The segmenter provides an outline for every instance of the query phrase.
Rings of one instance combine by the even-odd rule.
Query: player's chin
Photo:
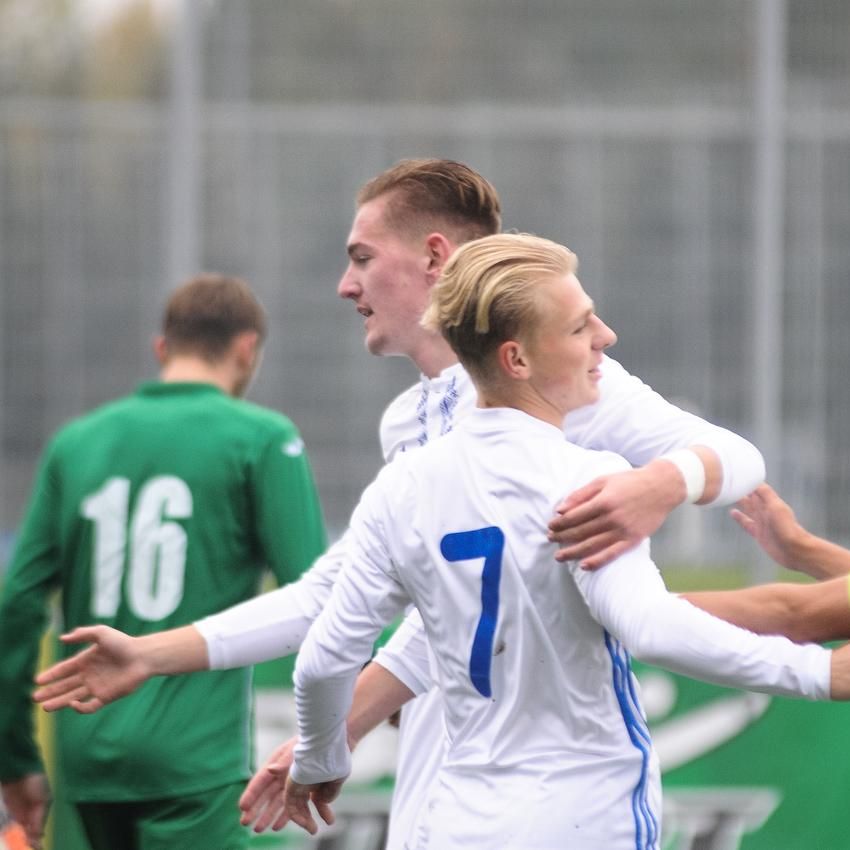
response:
[[[405,347],[397,340],[391,338],[386,335],[379,335],[375,333],[367,333],[365,340],[365,345],[366,349],[370,354],[378,356],[403,356],[407,353]]]
[[[364,342],[366,350],[371,354],[378,356],[386,355],[390,353],[388,350],[389,346],[388,341],[385,336],[371,329],[367,329]]]
[[[582,406],[592,404],[598,401],[600,396],[600,392],[598,384],[598,378],[595,379],[591,378],[585,390],[585,397]]]

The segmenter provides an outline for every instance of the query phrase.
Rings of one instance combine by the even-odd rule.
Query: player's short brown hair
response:
[[[463,244],[449,259],[432,291],[430,304],[422,319],[422,326],[441,333],[473,377],[486,378],[489,356],[503,342],[515,339],[532,326],[537,316],[538,284],[575,272],[577,268],[577,257],[563,245],[529,234],[514,233],[489,236]]]
[[[169,349],[173,353],[193,353],[211,361],[219,360],[237,335],[246,331],[256,331],[261,341],[265,339],[267,328],[266,313],[246,282],[240,278],[213,273],[203,273],[187,281],[173,292],[166,305],[163,316],[162,331]]]
[[[379,197],[389,196],[389,200],[385,211],[385,221],[392,228],[418,234],[435,231],[448,231],[455,242],[459,243],[498,232],[501,227],[501,208],[498,194],[490,182],[468,166],[452,160],[442,159],[404,159],[365,184],[356,196],[358,207]]]

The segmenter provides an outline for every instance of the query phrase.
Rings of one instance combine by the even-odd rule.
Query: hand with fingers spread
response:
[[[313,804],[320,818],[328,825],[333,824],[335,819],[329,804],[339,795],[344,779],[340,779],[314,784],[302,784],[294,781],[290,775],[286,781],[283,802],[284,814],[287,819],[300,826],[313,836],[318,832],[318,826],[310,809],[309,802]]]
[[[798,522],[792,509],[768,484],[762,484],[750,494],[739,501],[730,512],[732,517],[760,546],[778,564],[792,570],[800,571],[818,579],[827,579],[846,575],[850,570],[850,551],[811,533]]]
[[[739,501],[730,513],[739,525],[756,540],[763,550],[777,563],[790,569],[794,569],[795,554],[800,548],[802,539],[808,532],[798,523],[791,507],[781,499],[769,485],[763,484],[750,494]]]
[[[35,680],[38,686],[32,697],[48,711],[69,707],[82,714],[94,713],[107,704],[132,692],[153,674],[143,657],[140,646],[141,638],[134,638],[108,626],[100,625],[77,628],[60,638],[66,644],[88,643],[92,644],[75,655],[55,664],[40,673]]]
[[[270,828],[274,831],[282,829],[289,819],[284,807],[284,793],[298,737],[295,736],[278,747],[264,764],[255,774],[249,782],[239,801],[239,807],[242,812],[241,823],[246,826],[253,824],[253,830],[258,833]]]
[[[593,570],[603,566],[631,549],[661,526],[671,511],[684,500],[685,490],[679,473],[670,463],[654,462],[644,467],[603,476],[576,490],[557,507],[555,517],[549,522],[549,539],[562,545],[555,554],[558,561],[579,560],[583,569]]]

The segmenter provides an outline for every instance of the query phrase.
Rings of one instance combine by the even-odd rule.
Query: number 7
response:
[[[448,562],[484,558],[481,588],[482,612],[473,638],[469,667],[471,682],[481,695],[488,698],[492,695],[490,676],[493,642],[499,607],[499,589],[504,541],[504,534],[498,527],[493,526],[475,530],[446,534],[439,543],[441,552]]]

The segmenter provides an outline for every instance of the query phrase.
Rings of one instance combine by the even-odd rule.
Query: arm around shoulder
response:
[[[830,692],[830,651],[816,645],[797,645],[783,637],[755,635],[712,616],[668,592],[644,545],[600,571],[589,573],[573,568],[573,573],[594,618],[636,657],[678,673],[718,684],[780,695],[827,699]]]

